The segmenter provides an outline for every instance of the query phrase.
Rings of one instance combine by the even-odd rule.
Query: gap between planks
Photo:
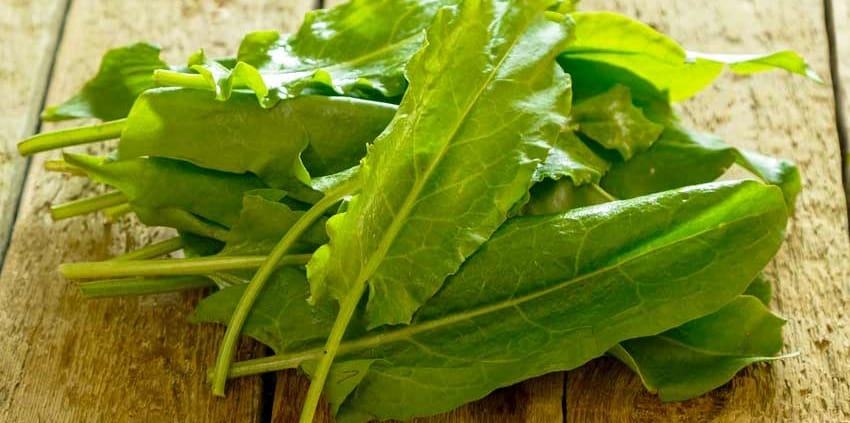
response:
[[[828,43],[830,79],[833,91],[836,125],[842,164],[841,171],[847,209],[848,229],[848,236],[850,236],[850,149],[848,137],[848,124],[845,107],[849,105],[844,86],[845,81],[844,76],[850,81],[850,74],[844,75],[841,68],[839,44],[840,38],[837,29],[847,30],[844,26],[839,25],[840,21],[848,17],[841,15],[837,16],[833,0],[823,0],[824,8],[824,19]],[[846,25],[850,24],[850,18],[847,22],[840,22]],[[843,42],[850,43],[848,39],[844,37]],[[844,72],[850,72],[850,69],[844,69]],[[846,8],[846,4],[841,4]]]
[[[1,173],[6,173],[10,176],[5,183],[9,184],[6,191],[5,198],[0,197],[3,202],[0,206],[0,272],[2,272],[6,260],[7,252],[18,215],[31,161],[30,158],[16,158],[18,137],[21,139],[39,132],[42,126],[41,113],[45,106],[56,61],[72,0],[58,0],[56,10],[60,10],[59,17],[52,22],[47,24],[45,30],[55,32],[45,46],[50,52],[49,59],[43,60],[40,66],[31,73],[38,78],[30,92],[32,96],[39,99],[36,108],[32,108],[32,104],[25,106],[28,110],[20,114],[20,118],[32,123],[25,124],[22,130],[10,133],[7,146],[0,146],[0,155],[8,154],[8,157],[0,157],[0,168],[9,167]],[[7,81],[13,81],[14,75],[7,75]],[[13,59],[8,65],[18,66]],[[10,87],[9,92],[14,92],[16,87]],[[13,112],[13,116],[18,115]]]

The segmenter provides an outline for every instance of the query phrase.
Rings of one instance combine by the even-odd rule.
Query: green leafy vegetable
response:
[[[691,52],[642,23],[609,12],[575,13],[575,1],[533,0],[356,0],[328,10],[311,12],[295,35],[264,31],[247,34],[233,57],[211,60],[201,48],[182,66],[166,66],[155,47],[141,43],[106,52],[98,74],[71,100],[45,111],[45,119],[98,118],[108,122],[36,135],[18,144],[23,155],[118,138],[117,151],[102,157],[71,154],[45,163],[45,168],[112,186],[105,194],[50,206],[55,220],[100,211],[111,221],[134,212],[144,224],[173,227],[181,236],[102,262],[62,264],[59,271],[90,297],[147,294],[205,288],[219,289],[199,304],[194,320],[228,325],[211,378],[214,395],[223,395],[227,378],[300,366],[312,379],[300,422],[310,423],[322,391],[340,422],[410,418],[448,410],[501,387],[547,372],[570,369],[607,352],[624,361],[664,400],[690,399],[724,383],[749,363],[780,358],[782,320],[767,311],[771,285],[759,275],[779,247],[788,214],[801,188],[799,171],[790,161],[740,149],[683,125],[671,103],[691,97],[728,68],[743,75],[778,68],[819,80],[801,57],[787,50],[768,54],[714,54]],[[242,333],[269,345],[277,355],[230,365]],[[736,164],[763,181],[714,182]],[[157,259],[181,248],[186,258]]]
[[[358,382],[352,391],[328,398],[339,408],[338,422],[360,422],[372,419],[404,418],[441,412],[480,397],[497,388],[544,373],[576,367],[628,338],[650,335],[718,310],[741,294],[780,245],[787,214],[780,191],[751,181],[705,185],[576,210],[560,215],[515,218],[506,223],[416,315],[410,325],[367,330],[355,323],[340,347],[338,363],[371,361],[357,373]],[[279,361],[289,367],[302,364],[310,372],[332,323],[332,310],[312,307],[298,300],[280,304],[288,298],[303,298],[308,294],[302,274],[286,270],[286,278],[269,287],[245,326],[245,332],[276,349]],[[238,296],[239,286],[215,294],[198,307],[196,320],[226,322]],[[314,326],[303,328],[297,322],[311,322]],[[694,324],[680,332],[692,333]],[[316,319],[326,319],[316,327]]]
[[[716,312],[656,336],[628,340],[613,348],[610,353],[622,361],[639,374],[643,382],[650,391],[657,392],[662,400],[669,401],[683,400],[700,395],[724,384],[738,371],[748,365],[759,361],[774,360],[782,345],[781,329],[785,321],[771,313],[756,297],[741,295]]]

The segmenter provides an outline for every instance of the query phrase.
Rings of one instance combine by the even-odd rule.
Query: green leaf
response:
[[[263,294],[252,310],[244,332],[280,353],[293,350],[327,336],[338,307],[329,302],[315,306],[307,305],[309,290],[305,274],[302,270],[289,267],[284,267],[274,272],[264,289]],[[196,307],[194,316],[190,320],[196,323],[205,322],[228,324],[232,314],[247,285],[237,284],[223,289],[203,299]]]
[[[239,218],[228,233],[222,255],[259,255],[268,254],[279,240],[305,212],[294,210],[279,201],[285,197],[285,192],[276,190],[247,191],[244,196]],[[299,243],[291,251],[296,252],[311,252],[318,246],[327,242],[327,237],[324,230],[326,219],[320,219],[300,238]]]
[[[735,160],[734,149],[716,137],[691,131],[684,128],[674,126],[666,128],[657,142],[647,151],[637,155],[628,161],[612,161],[611,167],[601,182],[602,187],[613,195],[620,198],[631,198],[685,186],[713,181],[725,173]]]
[[[647,150],[658,138],[663,131],[664,127],[651,121],[644,116],[643,111],[632,104],[630,88],[618,84],[605,93],[586,99],[574,105],[571,117],[571,124],[576,125],[577,130],[606,148],[617,150],[624,160],[629,160],[637,153]]]
[[[643,23],[614,13],[606,12],[580,12],[572,14],[576,22],[576,42],[570,45],[562,56],[561,61],[569,72],[569,61],[578,60],[603,63],[623,69],[649,82],[662,92],[667,92],[673,101],[680,101],[688,98],[700,91],[717,78],[727,63],[735,72],[750,73],[771,69],[783,69],[819,80],[800,57],[791,52],[785,51],[772,54],[738,55],[714,55],[699,53],[688,53],[677,43]]]
[[[622,361],[638,373],[647,389],[658,394],[663,401],[681,401],[701,395],[726,383],[741,369],[753,363],[775,359],[782,346],[781,329],[785,321],[771,313],[757,297],[741,295],[718,311],[658,335],[628,340],[613,348],[610,353]]]
[[[751,282],[744,294],[745,295],[749,295],[758,298],[765,306],[769,305],[772,298],[772,287],[770,282],[761,273],[756,279]]]
[[[789,211],[793,211],[797,196],[800,192],[802,188],[801,176],[797,167],[791,162],[787,160],[775,158],[751,151],[740,149],[733,149],[737,163],[757,176],[766,182],[779,186],[783,191]]]
[[[564,176],[569,177],[575,185],[580,185],[599,182],[610,166],[608,162],[597,155],[581,140],[571,131],[561,133],[555,142],[546,159],[536,170],[533,179],[539,181],[546,179],[558,180]]]
[[[628,161],[612,161],[611,167],[601,182],[601,186],[613,195],[620,198],[630,198],[685,186],[713,181],[725,173],[734,162],[749,170],[766,182],[779,186],[784,193],[789,210],[793,210],[796,197],[801,189],[800,175],[795,165],[787,160],[773,158],[749,151],[734,148],[715,136],[704,134],[689,130],[676,124],[672,124],[665,129],[658,141],[647,151],[634,157]]]
[[[153,87],[153,72],[158,69],[167,69],[168,65],[159,58],[160,47],[144,43],[137,43],[131,45],[110,50],[104,55],[98,72],[93,79],[89,80],[78,94],[61,104],[47,108],[42,115],[42,120],[53,121],[80,118],[95,118],[103,120],[112,120],[126,117],[137,96],[144,91]]]
[[[536,184],[531,188],[529,201],[523,207],[521,215],[541,215],[561,213],[575,208],[604,203],[615,199],[597,185],[592,183],[578,186],[570,180],[552,180],[546,179]]]
[[[168,226],[207,237],[223,240],[226,229],[237,222],[242,203],[243,193],[266,186],[261,181],[250,174],[232,174],[201,168],[185,162],[160,158],[139,158],[115,161],[100,157],[72,154],[65,154],[65,161],[86,171],[91,179],[117,188],[129,198],[130,205],[144,223],[154,226]]]
[[[269,186],[291,190],[293,186],[309,182],[310,174],[318,176],[335,173],[355,165],[365,153],[366,147],[384,128],[395,113],[396,107],[388,104],[340,97],[306,96],[285,100],[269,110],[259,107],[249,94],[236,94],[227,102],[216,101],[203,91],[180,89],[159,89],[148,91],[138,99],[130,114],[119,144],[118,154],[121,159],[144,156],[166,157],[188,161],[202,167],[236,173],[250,172],[257,175]]]
[[[446,0],[403,0],[385,1],[355,0],[330,9],[309,12],[298,32],[289,37],[266,31],[249,34],[240,45],[238,58],[241,62],[230,72],[218,72],[214,67],[201,66],[193,69],[213,75],[210,88],[217,90],[223,99],[229,97],[232,88],[248,86],[268,107],[280,99],[302,94],[304,90],[324,90],[332,94],[388,100],[396,99],[404,93],[406,84],[403,72],[411,56],[423,45],[425,29],[441,6],[457,2]]]
[[[556,23],[545,19],[539,7],[515,8],[504,3],[466,2],[456,12],[451,8],[442,9],[428,33],[428,45],[412,59],[406,73],[411,84],[395,118],[370,149],[360,169],[363,192],[352,200],[347,212],[330,218],[328,228],[331,242],[317,251],[308,267],[314,299],[321,299],[327,291],[338,300],[368,284],[370,288],[367,310],[371,326],[408,322],[412,314],[438,290],[446,275],[451,274],[502,222],[531,185],[532,175],[547,153],[569,111],[569,80],[554,63],[554,56],[566,46],[570,31],[570,22]]]
[[[366,332],[364,321],[354,320],[341,346],[337,363],[374,359],[354,390],[343,397],[328,396],[339,407],[338,422],[347,423],[378,419],[403,419],[442,412],[481,397],[498,388],[545,373],[575,368],[625,340],[657,334],[721,309],[741,293],[776,252],[782,240],[787,215],[781,193],[776,188],[749,181],[708,184],[630,200],[577,209],[566,214],[512,218],[448,280],[443,288],[418,311],[410,325],[384,327]],[[322,355],[323,343],[333,319],[333,311],[326,303],[313,308],[298,300],[306,295],[307,287],[298,271],[287,270],[290,279],[270,285],[255,307],[245,326],[245,333],[272,346],[286,365],[302,364],[308,368]],[[195,321],[226,322],[239,297],[239,288],[225,289],[202,302]]]
[[[746,75],[755,73],[777,69],[783,69],[793,73],[801,75],[820,83],[824,82],[814,71],[802,57],[793,51],[786,50],[777,52],[764,54],[711,54],[688,51],[687,56],[689,61],[703,60],[707,60],[728,65],[731,70],[737,73]]]

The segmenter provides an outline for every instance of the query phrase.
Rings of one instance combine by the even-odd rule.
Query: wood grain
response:
[[[804,186],[794,217],[787,229],[786,243],[767,271],[775,285],[774,309],[789,320],[785,330],[785,351],[800,351],[800,357],[748,369],[724,387],[704,397],[683,403],[663,404],[642,389],[637,378],[612,360],[600,360],[569,374],[567,394],[568,422],[779,422],[829,422],[850,420],[850,332],[847,311],[850,305],[850,252],[831,87],[777,72],[747,78],[726,75],[708,91],[681,106],[684,117],[691,126],[719,134],[733,144],[792,159],[800,165]],[[648,22],[694,50],[743,53],[790,47],[807,57],[819,74],[828,77],[828,54],[823,12],[820,2],[735,0],[695,3],[688,1],[657,2],[648,0],[587,0],[582,7],[614,9]]]
[[[162,231],[143,231],[130,220],[110,225],[98,216],[74,219],[66,222],[50,222],[47,205],[87,196],[100,189],[79,180],[46,173],[40,168],[47,155],[36,157],[28,175],[21,208],[0,280],[0,394],[0,422],[251,422],[260,419],[260,384],[257,378],[232,383],[227,400],[213,398],[205,382],[205,371],[212,362],[222,332],[216,328],[191,325],[185,320],[197,295],[177,295],[97,301],[82,299],[73,285],[58,276],[55,269],[60,262],[101,259],[138,246],[163,235]],[[262,28],[291,28],[313,1],[239,1],[159,0],[136,1],[76,0],[70,11],[49,91],[49,104],[68,98],[94,72],[104,49],[141,39],[165,45],[165,58],[179,64],[193,51],[204,46],[211,55],[232,54],[245,31]],[[21,39],[16,47],[29,50],[28,41]],[[88,152],[101,152],[104,147],[89,147]],[[242,356],[257,349],[248,345]]]
[[[832,6],[833,12],[831,25],[834,33],[835,53],[834,59],[837,63],[837,75],[833,75],[836,86],[839,119],[837,123],[843,131],[845,150],[844,164],[845,172],[844,184],[848,207],[850,209],[850,3],[846,0],[825,0]]]
[[[67,6],[67,0],[16,0],[0,2],[0,32],[3,36],[3,41],[0,45],[0,92],[4,93],[4,99],[0,104],[0,269],[10,234],[26,167],[26,159],[17,155],[16,144],[20,139],[32,135],[36,129],[41,105],[47,87],[48,75],[65,10]]]

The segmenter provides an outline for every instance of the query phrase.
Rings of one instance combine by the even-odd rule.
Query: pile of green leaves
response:
[[[212,59],[199,50],[184,67],[164,64],[156,47],[139,43],[107,52],[97,75],[73,98],[44,112],[45,120],[97,118],[105,123],[38,135],[19,144],[22,154],[117,138],[117,150],[105,157],[66,153],[46,167],[112,186],[115,192],[53,207],[55,219],[102,211],[112,219],[133,212],[145,225],[175,227],[180,236],[104,262],[65,264],[60,270],[90,296],[146,294],[215,287],[197,308],[194,320],[229,325],[212,377],[215,394],[223,394],[225,378],[298,367],[313,378],[301,421],[309,423],[322,390],[340,422],[411,418],[446,411],[508,385],[549,372],[572,369],[608,353],[638,372],[646,387],[665,400],[684,400],[717,388],[748,364],[778,357],[784,320],[769,312],[770,285],[760,274],[778,249],[801,182],[797,168],[788,161],[733,147],[720,139],[683,127],[670,103],[692,97],[726,69],[745,74],[779,68],[818,79],[799,56],[787,51],[763,55],[725,55],[690,52],[642,23],[608,12],[574,12],[572,2],[487,0],[362,0],[307,14],[302,28],[290,36],[267,31],[247,34],[234,58]],[[234,344],[241,333],[272,347],[276,355],[232,364]],[[735,163],[751,172],[757,180],[715,182]],[[187,258],[156,259],[181,248]]]

